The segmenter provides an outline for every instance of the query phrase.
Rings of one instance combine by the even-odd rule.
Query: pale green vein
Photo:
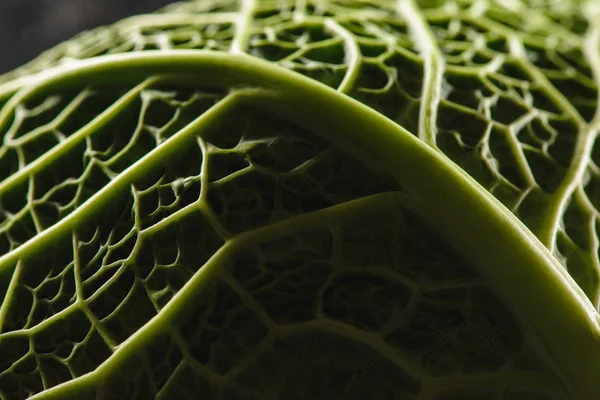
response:
[[[525,180],[529,188],[536,185],[535,178],[526,158],[523,146],[521,144],[518,139],[518,133],[523,129],[538,116],[537,112],[533,111],[524,115],[505,128],[500,129],[504,133],[511,152],[513,155],[517,166],[518,166],[522,176]]]
[[[517,35],[511,33],[505,36],[508,42],[511,58],[520,66],[523,71],[529,75],[533,82],[541,88],[551,101],[581,128],[587,126],[584,119],[573,105],[549,80],[540,69],[535,66],[529,59],[522,41]]]
[[[158,78],[152,78],[134,87],[104,111],[83,127],[40,157],[23,168],[0,183],[0,195],[5,193],[40,171],[46,168],[70,151],[100,128],[116,118],[122,112],[134,101],[145,88],[160,81]],[[34,86],[29,89],[21,92],[10,100],[10,101],[0,113],[0,126],[7,121],[12,109],[29,97],[29,95],[36,92],[36,87]]]
[[[294,0],[294,6],[295,4],[293,15],[293,19],[296,21],[303,21],[304,19],[307,15],[306,8],[307,4],[307,0]]]
[[[198,136],[197,141],[199,147],[200,147],[202,154],[201,170],[200,173],[201,185],[199,199],[199,203],[205,203],[208,195],[209,181],[209,163],[211,152],[206,142],[202,137]]]
[[[144,122],[147,116],[147,112],[152,100],[151,96],[145,95],[143,91],[141,94],[140,92],[141,102],[141,107],[137,117],[136,126],[132,133],[130,138],[125,146],[114,154],[106,161],[98,161],[99,165],[101,165],[111,179],[115,173],[106,168],[117,163],[128,155],[138,144],[138,140],[142,133],[145,125]],[[177,118],[177,114],[181,111],[178,108],[173,119]]]
[[[274,330],[274,334],[282,336],[301,334],[306,334],[307,331],[322,331],[332,333],[341,338],[348,338],[357,343],[361,343],[370,347],[399,367],[412,377],[421,380],[427,375],[420,365],[415,363],[409,359],[397,349],[389,345],[376,334],[361,330],[351,325],[333,319],[323,318],[294,324],[286,326],[277,326]]]
[[[561,226],[563,217],[568,205],[570,199],[577,186],[581,184],[584,175],[591,158],[591,153],[598,133],[596,129],[585,128],[587,129],[579,134],[576,143],[573,154],[573,159],[564,177],[556,191],[551,195],[545,215],[544,222],[537,232],[536,232],[541,242],[553,252],[556,248],[556,236]]]
[[[85,306],[91,303],[108,291],[111,286],[121,277],[134,261],[137,254],[139,253],[141,245],[141,240],[137,240],[127,260],[123,260],[117,261],[108,265],[104,262],[109,252],[103,258],[102,267],[81,284],[92,282],[97,279],[101,279],[103,274],[106,274],[107,269],[117,268],[117,272],[115,273],[108,279],[92,294],[85,300]],[[136,235],[134,234],[130,236]]]
[[[140,284],[139,280],[135,279],[133,285],[129,288],[127,293],[119,305],[106,316],[105,319],[109,320],[117,315],[118,315],[119,311],[129,303],[134,293],[136,286]],[[113,284],[118,280],[117,273],[120,277],[131,265],[123,264],[116,274],[111,277],[95,294],[98,298],[101,293],[105,294],[110,292],[110,288],[115,286]],[[115,342],[111,340],[111,342],[106,343],[113,349],[117,346]],[[91,296],[85,303],[91,303],[95,300]],[[98,320],[98,325],[102,326],[102,322]],[[104,331],[109,335],[108,331]],[[107,339],[103,337],[105,340]]]
[[[34,351],[35,345],[34,341],[30,336],[29,341],[29,345],[31,354],[35,360],[37,371],[39,372],[39,376],[42,383],[43,389],[46,390],[49,388],[48,381],[45,372],[47,371],[46,370],[42,368],[42,366],[40,362],[40,356]]]
[[[584,37],[582,47],[582,51],[590,67],[597,91],[596,106],[595,114],[591,125],[600,125],[600,4],[594,1],[588,1],[583,8],[585,17],[588,19],[589,27],[588,31]]]
[[[150,14],[134,16],[117,22],[113,27],[127,34],[146,27],[158,28],[167,27],[193,25],[201,25],[234,23],[239,16],[239,13],[227,12],[216,12],[201,14],[182,13],[173,12],[164,14]]]
[[[152,168],[158,165],[183,146],[187,145],[190,139],[204,129],[210,129],[214,124],[219,122],[238,103],[238,97],[233,94],[222,100],[181,130],[129,167],[102,189],[95,194],[77,209],[59,222],[44,231],[15,250],[0,257],[0,269],[6,268],[28,253],[40,251],[48,243],[72,230],[76,225],[98,213],[106,203],[110,201],[129,186],[131,182],[145,175],[148,168]]]
[[[562,24],[558,23],[547,16],[542,9],[537,9],[534,7],[528,7],[519,0],[513,0],[509,1],[505,0],[494,0],[495,4],[510,11],[513,15],[518,15],[522,17],[522,20],[527,22],[527,27],[522,27],[529,31],[542,31],[546,33],[559,36],[572,43],[579,44],[581,41],[581,37],[570,30]],[[568,2],[562,2],[563,4],[568,4]]]
[[[546,38],[538,35],[529,35],[523,32],[516,31],[508,26],[493,20],[484,15],[479,15],[475,16],[471,15],[464,15],[463,19],[468,22],[474,25],[500,34],[504,36],[515,36],[524,42],[532,44],[541,48],[546,48],[548,45]],[[570,44],[577,45],[581,44],[581,37],[575,34],[569,32],[565,38]]]
[[[177,330],[171,327],[168,331],[173,341],[178,347],[182,353],[182,363],[186,363],[196,371],[199,375],[209,379],[213,382],[221,384],[226,384],[224,376],[213,371],[206,365],[202,364],[193,357],[190,353],[189,344],[181,335]],[[163,390],[167,390],[168,382],[163,389]],[[175,375],[175,371],[173,375]]]
[[[9,313],[14,300],[16,296],[15,295],[23,269],[23,262],[19,260],[16,262],[16,266],[12,272],[12,275],[10,279],[10,282],[0,307],[0,335],[3,333],[5,321]]]
[[[196,14],[171,12],[164,14],[150,14],[134,16],[124,19],[115,23],[112,28],[118,31],[120,35],[127,37],[146,27],[167,27],[193,25],[226,24],[235,22],[240,14],[231,12]],[[0,75],[0,79],[11,75],[20,70],[23,74],[0,84],[0,101],[7,98],[37,79],[43,74],[42,69],[65,60],[64,53],[73,48],[73,44],[79,44],[82,39],[76,38],[60,44],[44,53],[29,63],[22,66],[17,70],[6,75]],[[80,53],[71,56],[80,59],[90,57],[86,54],[87,46],[84,44],[80,46]],[[87,32],[85,38],[90,40],[89,36],[95,35],[98,30]],[[60,55],[57,60],[55,55]]]
[[[209,223],[219,236],[225,240],[229,239],[232,235],[218,220],[218,218],[213,209],[208,204],[207,197],[210,184],[209,181],[209,168],[212,151],[202,136],[198,135],[197,141],[203,155],[203,159],[201,165],[200,177],[201,181],[201,186],[199,199],[197,203],[201,212],[202,212]],[[256,90],[249,89],[237,91],[239,96],[252,96],[253,93],[257,94]]]
[[[201,210],[200,203],[197,201],[180,209],[168,216],[162,219],[153,225],[148,227],[144,229],[140,232],[140,237],[144,237],[151,236],[154,234],[163,230],[172,224],[180,221],[188,215],[192,214],[197,211]]]
[[[73,303],[67,307],[55,313],[36,325],[29,328],[25,328],[17,331],[11,331],[0,333],[0,339],[10,337],[28,335],[30,336],[43,331],[48,328],[51,328],[52,324],[62,321],[70,315],[78,310],[82,311],[79,303]]]
[[[409,204],[410,200],[403,194],[399,192],[387,192],[372,195],[301,215],[292,217],[272,224],[245,232],[232,239],[230,246],[243,247],[258,243],[267,241],[280,236],[287,235],[311,228],[321,226],[330,221],[346,216],[356,215],[364,210],[375,210],[385,208],[390,208],[394,205]]]
[[[338,87],[338,91],[345,94],[349,94],[354,88],[360,72],[362,61],[362,55],[355,37],[346,29],[333,19],[327,18],[325,21],[325,27],[342,38],[344,43],[345,57],[345,62],[347,65],[347,71],[343,80]]]
[[[74,262],[74,268],[73,268],[76,292],[76,304],[80,305],[82,310],[90,322],[93,328],[95,328],[106,344],[112,350],[118,345],[112,338],[109,332],[93,313],[89,308],[84,296],[83,285],[81,278],[81,264],[79,254],[79,242],[77,237],[77,233],[73,232],[72,237],[73,256]]]
[[[214,274],[217,276],[223,281],[238,295],[241,300],[241,303],[248,307],[258,318],[267,329],[271,330],[275,328],[276,324],[271,317],[254,297],[242,285],[237,279],[222,268]]]
[[[381,207],[399,206],[409,200],[399,193],[392,192],[374,195],[340,204],[324,209],[297,216],[243,233],[230,240],[213,255],[192,277],[160,312],[118,347],[110,357],[95,370],[77,379],[66,382],[32,397],[32,399],[57,398],[73,388],[84,386],[92,387],[110,376],[120,365],[143,349],[157,336],[171,329],[177,316],[185,312],[198,296],[203,292],[206,285],[211,283],[221,272],[221,268],[231,260],[232,255],[245,248],[253,245],[314,227],[321,226],[329,221],[346,216],[355,215],[365,210]],[[386,355],[387,348],[380,348],[381,354]]]
[[[15,94],[21,88],[26,85],[26,83],[31,81],[31,76],[20,76],[8,81],[8,82],[0,84],[0,101],[7,99],[11,96]]]
[[[248,43],[252,30],[254,13],[257,5],[257,0],[240,0],[241,8],[236,18],[236,29],[234,38],[231,47],[231,53],[244,53],[247,51]]]
[[[441,93],[444,64],[443,58],[438,47],[437,41],[430,29],[428,24],[424,19],[414,0],[398,0],[398,11],[404,18],[415,43],[415,45],[424,61],[424,75],[421,101],[419,117],[419,128],[418,137],[431,146],[436,147],[437,119],[437,114]]]
[[[232,234],[228,231],[219,223],[218,218],[212,208],[208,205],[207,196],[210,185],[218,184],[219,180],[210,184],[208,180],[209,176],[208,172],[210,163],[210,156],[211,152],[200,132],[197,137],[197,142],[202,151],[203,157],[200,174],[201,182],[201,188],[200,195],[198,200],[178,210],[151,226],[147,227],[140,231],[140,238],[144,238],[152,235],[165,229],[169,226],[178,222],[194,212],[200,211],[215,230],[220,237],[226,240],[232,237]],[[259,91],[251,90],[241,90],[236,92],[239,97],[247,99],[252,97],[254,93],[258,95]],[[229,178],[240,172],[238,171],[222,179]],[[251,165],[241,171],[247,171],[252,170]]]
[[[65,107],[60,112],[57,117],[47,124],[35,128],[31,131],[14,140],[13,136],[16,132],[11,128],[7,133],[4,140],[6,145],[15,147],[20,146],[49,132],[56,129],[59,129],[60,125],[76,112],[81,105],[91,94],[90,91],[84,89],[82,92],[78,93],[76,97]]]
[[[177,365],[169,376],[165,384],[156,394],[155,400],[172,400],[172,393],[170,396],[168,392],[174,391],[176,392],[179,384],[176,378],[180,372],[183,372],[187,366],[187,361],[184,357]]]
[[[589,1],[582,7],[585,17],[588,19],[589,27],[582,44],[582,51],[590,67],[596,86],[596,109],[590,125],[593,132],[591,140],[597,140],[600,127],[600,4],[593,1]],[[592,248],[590,256],[593,267],[593,273],[595,278],[594,293],[591,300],[597,308],[600,307],[600,272],[600,261],[598,251],[600,245],[598,235],[596,231],[597,211],[585,193],[583,186],[583,182],[579,182],[575,196],[580,202],[584,203],[594,216],[591,220],[589,228]],[[591,160],[587,160],[586,167],[591,164]],[[590,143],[590,147],[593,147],[594,143]],[[590,148],[590,154],[594,149]],[[587,156],[591,159],[591,155]]]
[[[31,217],[36,230],[36,234],[39,234],[44,228],[36,211],[35,207],[33,207],[35,199],[34,192],[35,192],[34,185],[34,180],[30,179],[28,182],[27,200],[27,204],[24,209],[29,209],[30,211],[29,213]]]
[[[600,249],[600,241],[596,227],[598,221],[600,217],[598,212],[593,205],[582,186],[578,186],[573,196],[575,200],[583,204],[590,216],[587,229],[590,240],[590,247],[589,256],[593,264],[590,272],[593,272],[593,279],[591,283],[593,284],[593,291],[590,296],[591,301],[595,305],[597,309],[600,309],[600,257],[599,253]]]
[[[576,188],[581,182],[587,166],[590,160],[591,154],[597,133],[597,129],[590,127],[576,109],[568,100],[527,58],[522,42],[512,34],[508,39],[513,57],[530,76],[535,83],[544,91],[554,104],[558,107],[578,125],[580,131],[578,135],[573,154],[572,160],[562,181],[557,189],[552,195],[547,207],[543,223],[536,233],[541,242],[553,252],[556,248],[556,237],[570,198]]]

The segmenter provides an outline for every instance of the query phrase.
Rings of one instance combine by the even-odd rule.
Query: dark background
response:
[[[168,4],[175,0],[0,0],[0,74],[7,72],[31,60],[45,50],[67,39],[84,30],[111,23],[128,16],[142,13],[151,12]]]

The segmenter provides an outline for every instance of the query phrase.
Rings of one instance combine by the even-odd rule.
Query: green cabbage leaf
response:
[[[45,399],[282,399],[597,400],[600,396],[600,118],[600,6],[597,2],[514,0],[196,0],[176,4],[79,35],[0,79],[0,400]]]

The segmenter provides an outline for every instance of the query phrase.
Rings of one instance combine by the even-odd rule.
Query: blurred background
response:
[[[0,74],[7,72],[31,60],[45,50],[69,38],[82,31],[117,21],[125,17],[142,13],[151,12],[168,4],[175,0],[0,0]]]

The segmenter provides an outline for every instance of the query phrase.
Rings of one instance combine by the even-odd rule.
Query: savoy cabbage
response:
[[[0,79],[0,399],[284,399],[595,400],[600,398],[600,143],[596,142],[600,125],[600,7],[597,1],[537,0],[197,0],[180,3],[85,33],[46,52],[37,59]]]

